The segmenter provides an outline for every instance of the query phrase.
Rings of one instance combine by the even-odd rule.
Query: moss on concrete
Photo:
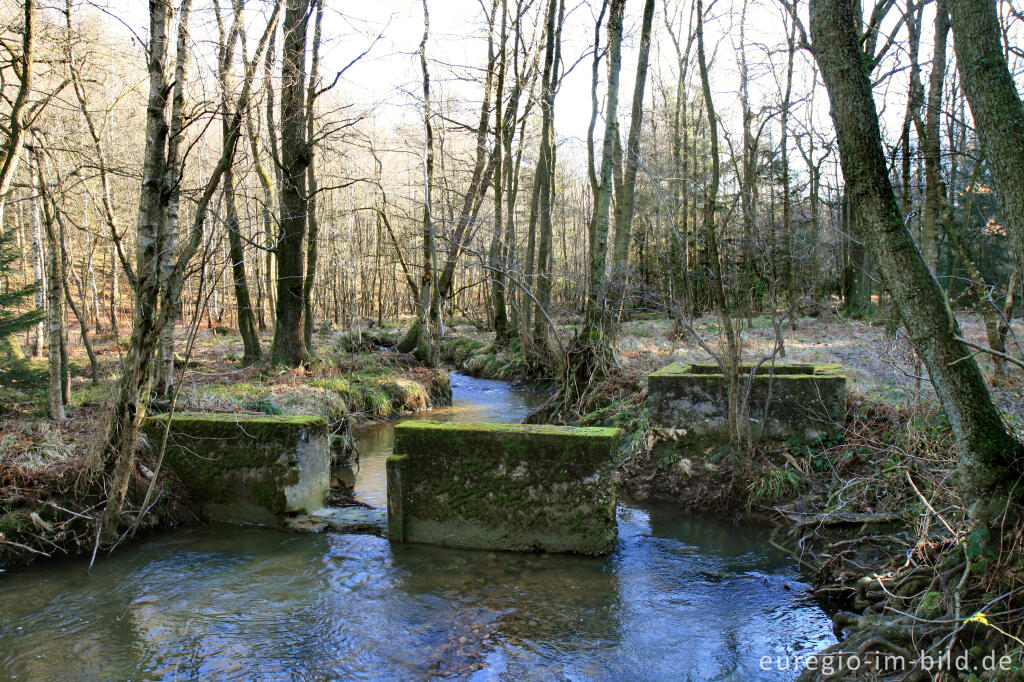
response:
[[[791,379],[808,379],[816,377],[831,376],[835,377],[846,376],[842,364],[828,363],[823,364],[805,363],[776,363],[775,366],[765,363],[760,368],[754,379],[768,379],[769,377]],[[690,376],[725,378],[717,364],[679,363],[673,363],[651,373],[648,377],[656,379],[660,378]],[[753,368],[753,364],[740,364],[740,375],[746,377]]]
[[[264,443],[268,441],[293,441],[297,430],[326,428],[326,420],[321,417],[305,415],[262,415],[227,413],[207,413],[183,412],[175,414],[172,419],[168,414],[159,414],[147,418],[144,423],[144,428],[148,433],[159,425],[164,428],[170,418],[172,425],[172,431],[175,436],[197,438],[241,438]]]
[[[147,418],[143,423],[143,431],[152,444],[159,445],[169,420],[170,426],[165,457],[166,466],[177,474],[198,504],[210,515],[222,518],[236,516],[225,511],[246,506],[264,509],[274,515],[292,511],[311,511],[323,503],[329,481],[329,457],[326,421],[322,417],[202,413],[182,413],[170,417],[165,414]]]
[[[840,431],[845,419],[846,378],[842,366],[837,364],[776,363],[762,365],[752,379],[749,404],[750,424],[755,438],[815,440]],[[648,403],[652,424],[657,427],[682,431],[689,437],[728,439],[727,381],[716,364],[675,363],[650,374],[648,378]],[[754,366],[748,364],[739,366],[741,387],[745,385]]]
[[[402,527],[400,540],[473,548],[552,551],[600,554],[610,552],[616,539],[614,461],[621,433],[620,429],[511,424],[408,422],[395,427],[395,453],[389,460],[389,506],[392,525]]]

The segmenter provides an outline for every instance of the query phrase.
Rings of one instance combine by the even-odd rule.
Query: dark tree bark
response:
[[[225,209],[225,225],[228,236],[238,327],[243,343],[243,363],[250,364],[260,361],[262,355],[256,322],[249,291],[244,249],[238,216],[233,170],[230,166],[224,173],[222,193]],[[215,0],[215,8],[221,41],[219,65],[219,77],[222,94],[221,112],[222,116],[222,134],[223,144],[228,142],[230,121],[229,80],[235,45],[243,28],[242,14],[244,6],[242,0],[232,0],[233,17],[231,26],[225,35],[219,8],[219,0]]]
[[[643,126],[643,109],[645,88],[647,77],[654,9],[654,0],[645,0],[639,51],[631,109],[631,118],[624,159],[623,182],[616,198],[615,215],[615,231],[613,265],[613,291],[616,298],[615,313],[621,314],[629,284],[629,264],[631,233],[635,199],[636,176],[640,161],[640,137]]]
[[[307,352],[312,349],[312,336],[314,324],[313,313],[313,291],[316,280],[319,256],[319,226],[317,214],[318,195],[318,182],[314,163],[315,149],[315,104],[319,82],[320,51],[324,10],[326,0],[313,0],[316,5],[309,82],[307,93],[306,136],[309,159],[307,167],[307,225],[308,229],[305,279],[303,291],[303,337]]]
[[[991,170],[1002,212],[1002,216],[1012,243],[1018,272],[1024,275],[1024,109],[1002,49],[996,0],[948,0],[958,67],[964,92],[970,105],[981,147]]]
[[[282,173],[279,204],[279,236],[276,248],[278,267],[276,319],[271,361],[277,364],[297,366],[306,359],[308,351],[304,343],[302,317],[304,305],[305,240],[307,201],[306,173],[310,158],[306,137],[306,39],[310,0],[287,0],[283,26],[284,40],[281,71],[280,164]]]
[[[943,291],[933,277],[907,229],[888,176],[875,103],[861,51],[852,6],[844,0],[811,0],[810,9],[813,51],[829,93],[844,177],[870,250],[910,338],[929,371],[931,380],[949,419],[960,450],[959,483],[966,500],[973,504],[972,515],[980,524],[990,522],[996,506],[1005,503],[1007,491],[1020,474],[1024,448],[1012,438],[993,403],[978,366],[960,337],[959,325],[949,309]]]

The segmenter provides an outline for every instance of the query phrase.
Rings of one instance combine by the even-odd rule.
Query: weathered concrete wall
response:
[[[322,507],[329,491],[330,451],[326,420],[318,417],[204,413],[180,413],[172,417],[164,464],[178,475],[208,518],[220,521],[274,523],[280,514],[291,512],[310,512]],[[143,430],[154,447],[159,446],[169,415],[156,415],[143,421]]]
[[[840,364],[819,364],[775,363],[774,368],[765,364],[753,380],[749,405],[752,431],[756,438],[793,438],[810,441],[835,432],[842,428],[845,418],[846,377]],[[726,382],[717,365],[708,365],[676,363],[650,374],[648,380],[648,401],[651,424],[666,429],[684,430],[690,438],[715,440],[728,438]],[[741,391],[748,378],[751,365],[741,366]]]
[[[476,549],[563,552],[598,555],[612,551],[617,533],[614,459],[621,433],[619,429],[483,423],[442,423],[412,420],[396,426],[394,453],[387,462],[389,538],[399,542],[415,542]]]

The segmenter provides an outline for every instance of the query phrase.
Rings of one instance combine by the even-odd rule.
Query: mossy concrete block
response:
[[[776,363],[763,365],[753,379],[749,403],[752,432],[757,439],[796,439],[810,441],[838,432],[843,427],[846,411],[846,379],[842,366],[837,364]],[[728,439],[728,410],[727,383],[717,364],[697,364],[675,363],[650,374],[648,378],[648,398],[651,423],[664,429],[682,430],[689,437],[708,440]],[[744,364],[740,369],[740,384],[741,396],[753,366]]]
[[[394,453],[387,462],[389,538],[396,541],[490,550],[537,551],[603,555],[612,551],[616,538],[616,472],[614,461],[622,431],[612,428],[581,428],[538,425],[412,421],[396,425]]]
[[[274,523],[278,515],[294,512],[311,512],[322,507],[329,491],[330,475],[330,443],[326,420],[319,417],[208,413],[186,413],[175,414],[171,420],[164,463],[186,485],[206,516],[214,521]],[[143,423],[143,429],[153,446],[158,448],[168,421],[168,414],[148,417]]]

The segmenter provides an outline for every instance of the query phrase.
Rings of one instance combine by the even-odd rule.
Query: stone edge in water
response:
[[[143,421],[142,428],[153,447],[158,449],[168,420],[171,424],[165,456],[166,467],[177,474],[208,519],[237,523],[275,523],[278,515],[290,512],[311,512],[322,506],[329,490],[329,452],[326,421],[320,417],[304,415],[263,415],[228,413],[181,412],[173,415],[161,414],[150,416]]]
[[[395,451],[387,463],[389,537],[398,542],[414,542],[473,549],[562,552],[602,556],[613,550],[617,534],[614,460],[622,431],[614,428],[488,423],[411,421],[395,426]]]

